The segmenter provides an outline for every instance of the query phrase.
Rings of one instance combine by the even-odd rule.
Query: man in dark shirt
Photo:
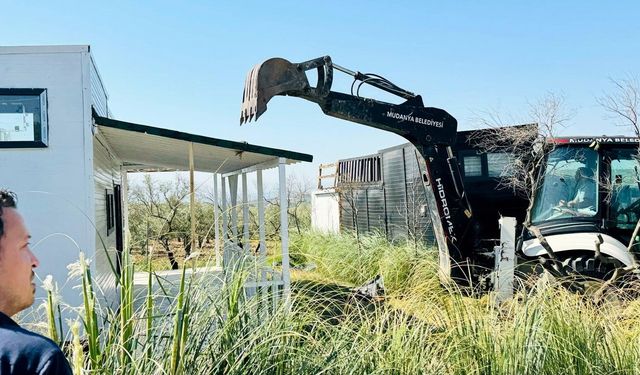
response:
[[[16,198],[14,194],[0,189],[0,375],[27,374],[47,375],[52,374],[72,374],[69,364],[59,347],[50,339],[24,329],[14,322],[10,317],[27,308],[33,304],[35,289],[33,269],[39,266],[39,261],[32,252],[29,246],[30,235],[21,216],[16,209]]]

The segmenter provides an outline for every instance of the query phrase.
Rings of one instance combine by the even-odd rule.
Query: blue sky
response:
[[[315,177],[317,163],[366,154],[404,142],[399,136],[328,117],[314,104],[293,98],[275,98],[259,122],[240,127],[238,123],[244,76],[254,64],[275,56],[298,62],[329,54],[336,63],[354,70],[381,74],[407,90],[422,94],[426,105],[444,108],[458,119],[460,130],[475,128],[472,119],[484,111],[496,111],[515,121],[527,121],[527,106],[550,91],[565,95],[567,105],[575,114],[564,133],[593,135],[629,133],[626,129],[615,127],[595,99],[612,88],[608,79],[638,74],[640,2],[550,1],[522,2],[340,1],[304,2],[114,1],[104,2],[76,1],[32,2],[9,1],[2,5],[0,16],[0,45],[89,44],[110,96],[110,106],[115,118],[210,136],[299,151],[314,155],[314,164],[292,168],[293,173]],[[334,84],[334,90],[349,90],[347,78]]]

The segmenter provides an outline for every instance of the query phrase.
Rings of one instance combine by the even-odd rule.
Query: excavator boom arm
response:
[[[449,145],[455,142],[457,130],[457,121],[443,109],[424,107],[421,97],[417,96],[401,104],[393,104],[372,99],[359,97],[342,93],[330,91],[326,96],[317,101],[324,113],[331,116],[358,123],[397,134],[405,138],[415,145],[422,144],[430,145],[435,144],[442,144]]]
[[[451,145],[455,143],[457,128],[457,120],[444,110],[437,108],[425,107],[421,97],[399,87],[379,75],[356,72],[335,65],[337,70],[353,76],[354,83],[367,84],[406,99],[403,103],[394,104],[360,96],[358,90],[350,95],[332,90],[334,63],[327,56],[296,64],[280,58],[273,58],[255,66],[248,75],[245,86],[240,120],[241,124],[256,119],[266,111],[268,101],[274,96],[279,95],[299,97],[317,103],[325,114],[342,119],[398,134],[413,144],[424,160],[422,168],[424,186],[429,201],[437,207],[437,215],[431,215],[441,256],[451,257],[441,264],[448,264],[452,261],[459,264],[465,263],[472,255],[468,252],[475,247],[468,235],[473,225],[472,212],[464,190],[458,164],[451,151]],[[311,86],[305,72],[312,69],[317,69],[318,80],[316,86]],[[451,275],[449,270],[442,270],[448,277],[467,278],[463,274]],[[465,267],[450,268],[459,270]]]

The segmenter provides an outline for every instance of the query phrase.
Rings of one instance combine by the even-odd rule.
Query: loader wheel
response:
[[[548,259],[544,268],[560,282],[560,284],[569,290],[587,296],[594,297],[595,301],[612,300],[618,300],[636,295],[640,292],[638,281],[639,281],[637,274],[619,274],[614,278],[615,271],[624,267],[622,263],[613,258],[607,257],[603,259],[596,259],[590,255],[573,255],[571,256],[566,256],[560,259],[562,267],[561,276],[557,271],[550,269]]]
[[[571,275],[587,279],[593,279],[605,281],[611,278],[616,268],[623,267],[623,264],[617,260],[612,258],[606,257],[605,262],[588,255],[579,255],[562,258],[560,260],[566,272]]]

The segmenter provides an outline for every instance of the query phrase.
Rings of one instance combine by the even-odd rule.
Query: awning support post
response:
[[[191,252],[197,251],[196,247],[197,243],[196,236],[196,226],[195,203],[195,194],[194,171],[195,168],[194,163],[194,149],[193,142],[189,142],[189,177],[190,199],[190,208],[191,230],[191,247],[190,245]],[[184,264],[183,267],[187,267]]]
[[[288,242],[288,209],[286,177],[286,158],[279,158],[278,168],[279,172],[279,189],[280,211],[280,219],[281,225],[280,230],[282,258],[282,268],[283,292],[285,300],[285,304],[289,304],[290,290],[290,268]]]
[[[247,185],[247,174],[242,172],[242,195],[243,229],[243,238],[242,242],[246,255],[251,253],[250,239],[249,216],[249,211]]]
[[[234,175],[228,177],[230,191],[231,215],[231,226],[232,236],[233,242],[237,244],[238,240],[238,219],[237,206],[238,184],[238,175]]]
[[[128,176],[127,170],[123,169],[121,171],[121,195],[122,203],[123,237],[124,238],[123,245],[123,251],[129,251],[130,242],[129,219],[128,193],[129,189]]]
[[[220,260],[220,240],[219,236],[220,232],[219,223],[219,209],[218,204],[219,200],[218,185],[218,174],[213,172],[213,200],[214,222],[214,241],[215,263],[216,267],[221,267]]]
[[[256,172],[257,176],[257,204],[258,214],[259,236],[259,263],[261,267],[265,267],[266,255],[266,241],[265,218],[265,211],[264,200],[263,185],[262,170],[258,169]],[[263,282],[266,278],[266,272],[263,271],[261,277]]]
[[[227,206],[228,208],[227,201],[227,178],[221,177],[221,195],[222,201],[221,199],[222,229],[222,249],[224,252],[225,243],[228,236],[228,217]]]

